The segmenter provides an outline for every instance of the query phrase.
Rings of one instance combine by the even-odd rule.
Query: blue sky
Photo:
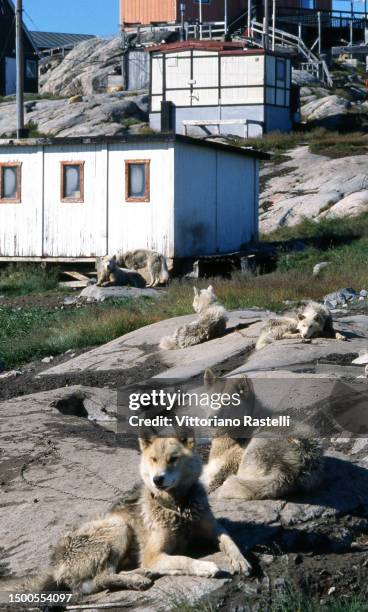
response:
[[[119,0],[23,0],[25,12],[24,18],[27,26],[32,30],[38,30],[73,33],[92,34],[107,36],[117,33],[119,29]],[[333,0],[334,9],[350,10],[350,2],[343,0]],[[355,11],[364,11],[364,0],[353,0]]]
[[[34,30],[49,31],[71,33],[94,34],[102,36],[107,36],[119,32],[119,0],[23,0],[25,13],[24,18],[26,24],[29,29]]]

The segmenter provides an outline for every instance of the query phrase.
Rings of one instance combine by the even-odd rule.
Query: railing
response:
[[[217,39],[222,39],[225,34],[225,21],[217,21],[219,22],[185,23],[184,25],[185,39],[204,39],[208,40]],[[140,33],[152,33],[153,35],[157,35],[161,32],[175,32],[180,34],[182,31],[182,26],[176,23],[174,24],[169,24],[141,26],[137,25],[125,28],[130,34],[133,30],[137,35],[137,42],[140,43]]]
[[[318,75],[319,80],[326,82],[329,86],[333,85],[332,78],[325,61],[318,58],[305,44],[302,39],[297,36],[275,28],[275,30],[270,30],[269,37],[275,37],[275,43],[283,47],[290,47],[294,49],[308,61],[304,62],[310,64],[319,76]],[[251,36],[254,43],[264,46],[264,29],[263,24],[252,20],[251,25]],[[255,34],[256,35],[260,36],[260,41],[257,43]]]
[[[321,22],[324,27],[339,28],[349,28],[351,23],[352,23],[354,29],[364,29],[365,25],[365,14],[362,12],[357,12],[333,10],[329,11],[323,10],[319,11],[310,9],[292,9],[288,7],[279,6],[277,10],[277,18],[279,22],[282,21],[289,23],[300,24],[306,26],[318,27],[318,13],[320,13]]]

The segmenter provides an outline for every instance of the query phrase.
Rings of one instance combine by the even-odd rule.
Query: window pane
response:
[[[31,60],[26,60],[26,77],[29,79],[36,79],[37,77],[37,64],[35,61]]]
[[[146,192],[146,168],[145,164],[129,164],[129,197],[137,198],[144,197]]]
[[[2,197],[6,199],[15,199],[17,196],[17,167],[3,167],[3,190]]]
[[[81,194],[80,187],[80,166],[64,166],[64,198],[80,198]]]
[[[277,60],[277,80],[285,81],[285,64],[283,60]]]

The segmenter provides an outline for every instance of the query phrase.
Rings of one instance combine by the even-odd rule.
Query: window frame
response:
[[[22,177],[21,168],[22,170],[22,162],[0,162],[0,204],[17,204],[21,203],[22,189],[21,181]],[[9,198],[3,197],[3,168],[16,168],[17,185],[17,189],[16,194],[14,198]]]
[[[63,203],[84,203],[84,171],[85,161],[61,161],[60,164],[61,172],[60,195],[60,201]],[[65,168],[70,166],[79,166],[80,188],[80,198],[72,197],[65,197]]]
[[[151,160],[149,159],[130,159],[125,161],[125,202],[150,202],[150,174],[151,174],[150,170]],[[131,165],[139,165],[137,164],[144,165],[145,169],[145,191],[144,196],[140,197],[129,196],[129,170]]]
[[[276,58],[276,87],[278,82],[286,83],[287,78],[286,63],[285,59],[283,58]],[[279,67],[283,66],[282,67],[283,76],[280,78],[278,74],[279,68]]]
[[[32,80],[33,81],[37,80],[37,61],[33,59],[27,58],[26,57],[25,63],[26,75],[25,75],[28,80]],[[29,68],[33,71],[34,75],[35,76],[29,76],[28,72],[28,68]]]

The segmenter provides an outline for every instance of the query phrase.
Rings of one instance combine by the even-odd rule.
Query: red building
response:
[[[199,16],[199,0],[120,0],[120,15],[121,23],[138,23],[144,25],[156,22],[166,22],[170,23],[180,22],[181,15],[180,10],[180,5],[185,3],[185,20],[197,20]],[[202,22],[220,21],[224,21],[225,7],[225,0],[202,0]],[[276,0],[279,7],[285,7],[299,9],[331,10],[332,4],[332,0]],[[228,23],[230,24],[247,10],[248,0],[227,0],[228,12]],[[252,4],[260,8],[262,5],[262,0],[253,0]]]

